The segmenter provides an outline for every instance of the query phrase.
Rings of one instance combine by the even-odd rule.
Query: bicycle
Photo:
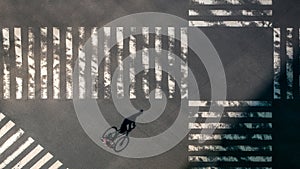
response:
[[[101,138],[102,142],[106,144],[109,148],[112,148],[115,152],[119,152],[125,149],[129,143],[129,137],[127,135],[119,133],[119,129],[118,131],[117,127],[113,126],[113,127],[107,129],[104,133]]]

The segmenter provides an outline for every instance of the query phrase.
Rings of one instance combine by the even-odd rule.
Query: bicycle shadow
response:
[[[137,117],[143,114],[143,110],[140,110],[139,112],[132,115],[124,119],[120,126],[120,129],[116,128],[118,127],[113,126],[105,131],[101,138],[102,142],[108,146],[108,147],[113,149],[116,152],[120,152],[126,148],[128,146],[129,142],[129,138],[128,136],[131,131],[136,127],[135,120],[136,122]]]

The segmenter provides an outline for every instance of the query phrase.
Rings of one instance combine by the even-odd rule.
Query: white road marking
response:
[[[0,113],[0,121],[2,121],[5,117],[6,116],[2,113]]]
[[[129,52],[131,60],[129,69],[130,83],[130,91],[129,89],[130,95],[130,99],[134,99],[136,98],[135,89],[135,82],[136,84],[135,75],[135,70],[134,66],[135,66],[134,62],[136,57],[136,45],[137,41],[135,37],[132,34],[136,32],[136,28],[135,27],[131,27],[131,33],[129,43]]]
[[[208,134],[189,134],[188,139],[189,140],[206,140],[204,141],[211,140],[244,140],[248,139],[255,140],[272,140],[272,134],[254,134],[250,136],[249,136],[246,134],[212,134],[214,135]]]
[[[53,27],[53,98],[55,99],[59,99],[60,97],[60,32],[59,28],[55,27]]]
[[[4,28],[2,29],[3,41],[3,59],[4,63],[3,78],[3,98],[6,99],[10,99],[10,70],[9,57],[10,59],[9,52],[10,45],[9,36],[9,28]]]
[[[31,169],[35,169],[40,168],[46,164],[53,156],[52,154],[48,153],[45,155],[30,168]]]
[[[92,86],[92,96],[91,96],[93,99],[97,99],[98,97],[98,31],[96,27],[93,27],[91,32],[92,34],[91,38],[92,50],[91,68],[91,72]]]
[[[272,23],[269,21],[189,21],[189,26],[194,27],[210,27],[214,26],[229,27],[272,27]]]
[[[287,99],[293,99],[293,65],[293,45],[292,40],[293,42],[293,35],[292,37],[293,28],[287,28],[286,48],[286,54],[287,58],[286,63],[286,67],[287,85]]]
[[[210,13],[204,13],[204,11],[202,15],[202,11],[194,10],[195,9],[190,9],[189,12],[189,16],[272,16],[272,10],[208,10],[206,11]]]
[[[180,35],[181,33],[181,58],[182,56],[181,65],[181,75],[182,73],[181,82],[181,98],[184,99],[188,99],[188,32],[187,28],[181,28]]]
[[[47,27],[42,27],[40,28],[41,40],[40,44],[41,46],[41,52],[40,50],[41,57],[40,68],[41,92],[41,99],[47,99],[47,79],[48,81],[47,72],[47,55],[48,51],[47,46],[47,35],[48,31]]]
[[[34,38],[35,38],[33,33],[33,29],[31,26],[28,30],[28,53],[27,57],[28,61],[28,77],[29,75],[28,82],[28,99],[34,99],[35,97],[35,69],[34,52]]]
[[[0,164],[0,168],[4,168],[5,167],[10,163],[28,147],[35,141],[30,137],[26,140],[26,142],[24,143],[15,151],[9,156]]]
[[[123,74],[123,70],[124,70],[122,58],[123,58],[122,54],[123,48],[124,50],[123,35],[123,27],[117,27],[116,30],[117,45],[118,45],[117,57],[119,69],[116,71],[118,71],[117,84],[117,97],[119,98],[123,98],[124,96],[124,91]]]
[[[111,95],[111,78],[110,65],[111,59],[110,61],[110,56],[109,41],[111,37],[111,28],[109,27],[104,27],[104,58],[105,56],[104,62],[105,60],[104,69],[104,97],[105,99],[109,99]]]
[[[8,121],[0,130],[0,138],[2,138],[9,130],[15,126],[15,123],[11,121]]]
[[[155,70],[156,86],[155,95],[155,99],[162,99],[162,95],[161,84],[160,85],[162,78],[162,73],[161,60],[162,42],[162,35],[161,37],[162,28],[160,27],[155,27],[155,50],[157,54],[157,56],[155,56]]]
[[[281,69],[280,65],[281,61],[280,56],[280,41],[281,43],[280,34],[280,28],[274,28],[273,31],[273,53],[274,63],[273,69],[274,67],[273,91],[273,98],[275,99],[279,99],[281,98],[280,83],[280,75]]]
[[[189,156],[188,159],[189,162],[238,162],[240,161],[239,158],[232,156]],[[241,160],[249,162],[272,162],[272,157],[268,156],[247,156],[245,157],[240,157]]]
[[[142,33],[144,41],[145,46],[143,47],[142,52],[142,62],[144,70],[144,76],[142,80],[142,84],[145,97],[147,100],[149,97],[149,82],[148,78],[144,77],[149,73],[149,62],[150,64],[149,55],[149,47],[148,49],[149,43],[149,27],[143,27],[142,29]]]
[[[197,3],[201,5],[223,5],[227,4],[236,5],[241,5],[245,4],[245,2],[238,0],[226,0],[222,1],[218,0],[192,0],[192,2],[197,4]],[[261,5],[272,5],[272,0],[259,0],[255,1],[246,1],[249,3]]]
[[[218,118],[222,117],[237,118],[272,118],[272,112],[198,112],[198,113],[189,115],[189,118],[196,118],[200,117],[205,118]]]
[[[84,44],[84,27],[80,27],[78,28],[79,34],[79,41],[78,54],[79,54],[78,58],[79,72],[79,97],[80,99],[84,99],[86,94],[86,83],[85,79],[84,74],[86,63],[86,58],[84,48],[83,50]]]
[[[191,129],[229,129],[238,128],[255,129],[259,129],[266,128],[271,129],[272,127],[272,123],[239,123],[235,124],[219,123],[189,123],[188,128]]]
[[[231,146],[226,146],[214,145],[200,146],[194,145],[190,145],[188,146],[188,150],[189,152],[206,151],[236,151],[248,151],[246,152],[253,151],[272,151],[272,147],[271,145],[265,146],[256,147],[254,146],[241,145]]]
[[[47,169],[57,169],[62,166],[62,163],[59,161],[57,161]]]
[[[7,140],[0,146],[0,155],[8,148],[16,141],[24,134],[24,131],[21,129],[18,130],[18,131]]]
[[[22,159],[22,160],[17,163],[14,167],[11,168],[13,169],[20,169],[22,168],[30,161],[38,154],[43,150],[43,149],[44,148],[39,145],[37,145],[34,149],[23,158]]]
[[[72,27],[67,27],[66,36],[66,98],[68,99],[72,99],[73,95],[73,89],[72,91],[73,85],[73,79],[72,75],[73,71],[72,65],[73,53],[73,40],[72,31]]]
[[[168,33],[169,43],[168,58],[168,64],[170,68],[171,69],[169,70],[174,69],[175,63],[175,58],[174,54],[175,50],[175,28],[173,27],[168,27]],[[174,77],[172,77],[169,73],[168,75],[168,80],[169,94],[169,98],[174,98],[175,90],[175,81]]]
[[[194,107],[206,107],[212,105],[228,107],[237,107],[239,106],[244,107],[251,106],[249,107],[265,106],[263,107],[267,106],[268,107],[272,105],[273,104],[269,101],[212,101],[214,102],[208,101],[189,101],[188,105]]]
[[[19,28],[15,27],[14,29],[15,51],[15,59],[16,67],[19,71],[22,67],[22,51],[21,34],[21,28]],[[21,99],[22,97],[22,79],[18,73],[16,76],[16,99]]]

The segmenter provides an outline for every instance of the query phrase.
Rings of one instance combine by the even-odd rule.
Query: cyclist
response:
[[[123,121],[119,130],[119,133],[123,134],[127,134],[125,135],[128,136],[129,132],[133,130],[136,126],[135,121],[134,122],[132,118],[132,121],[130,117],[129,118],[125,118]],[[139,113],[136,116],[135,114],[135,118],[142,113],[143,113],[143,109],[141,109]]]

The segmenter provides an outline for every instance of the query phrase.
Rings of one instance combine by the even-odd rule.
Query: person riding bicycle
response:
[[[143,109],[141,109],[140,112],[134,115],[124,119],[119,130],[119,133],[123,134],[127,134],[125,135],[128,136],[129,132],[133,130],[136,126],[135,121],[136,117],[143,113]]]

